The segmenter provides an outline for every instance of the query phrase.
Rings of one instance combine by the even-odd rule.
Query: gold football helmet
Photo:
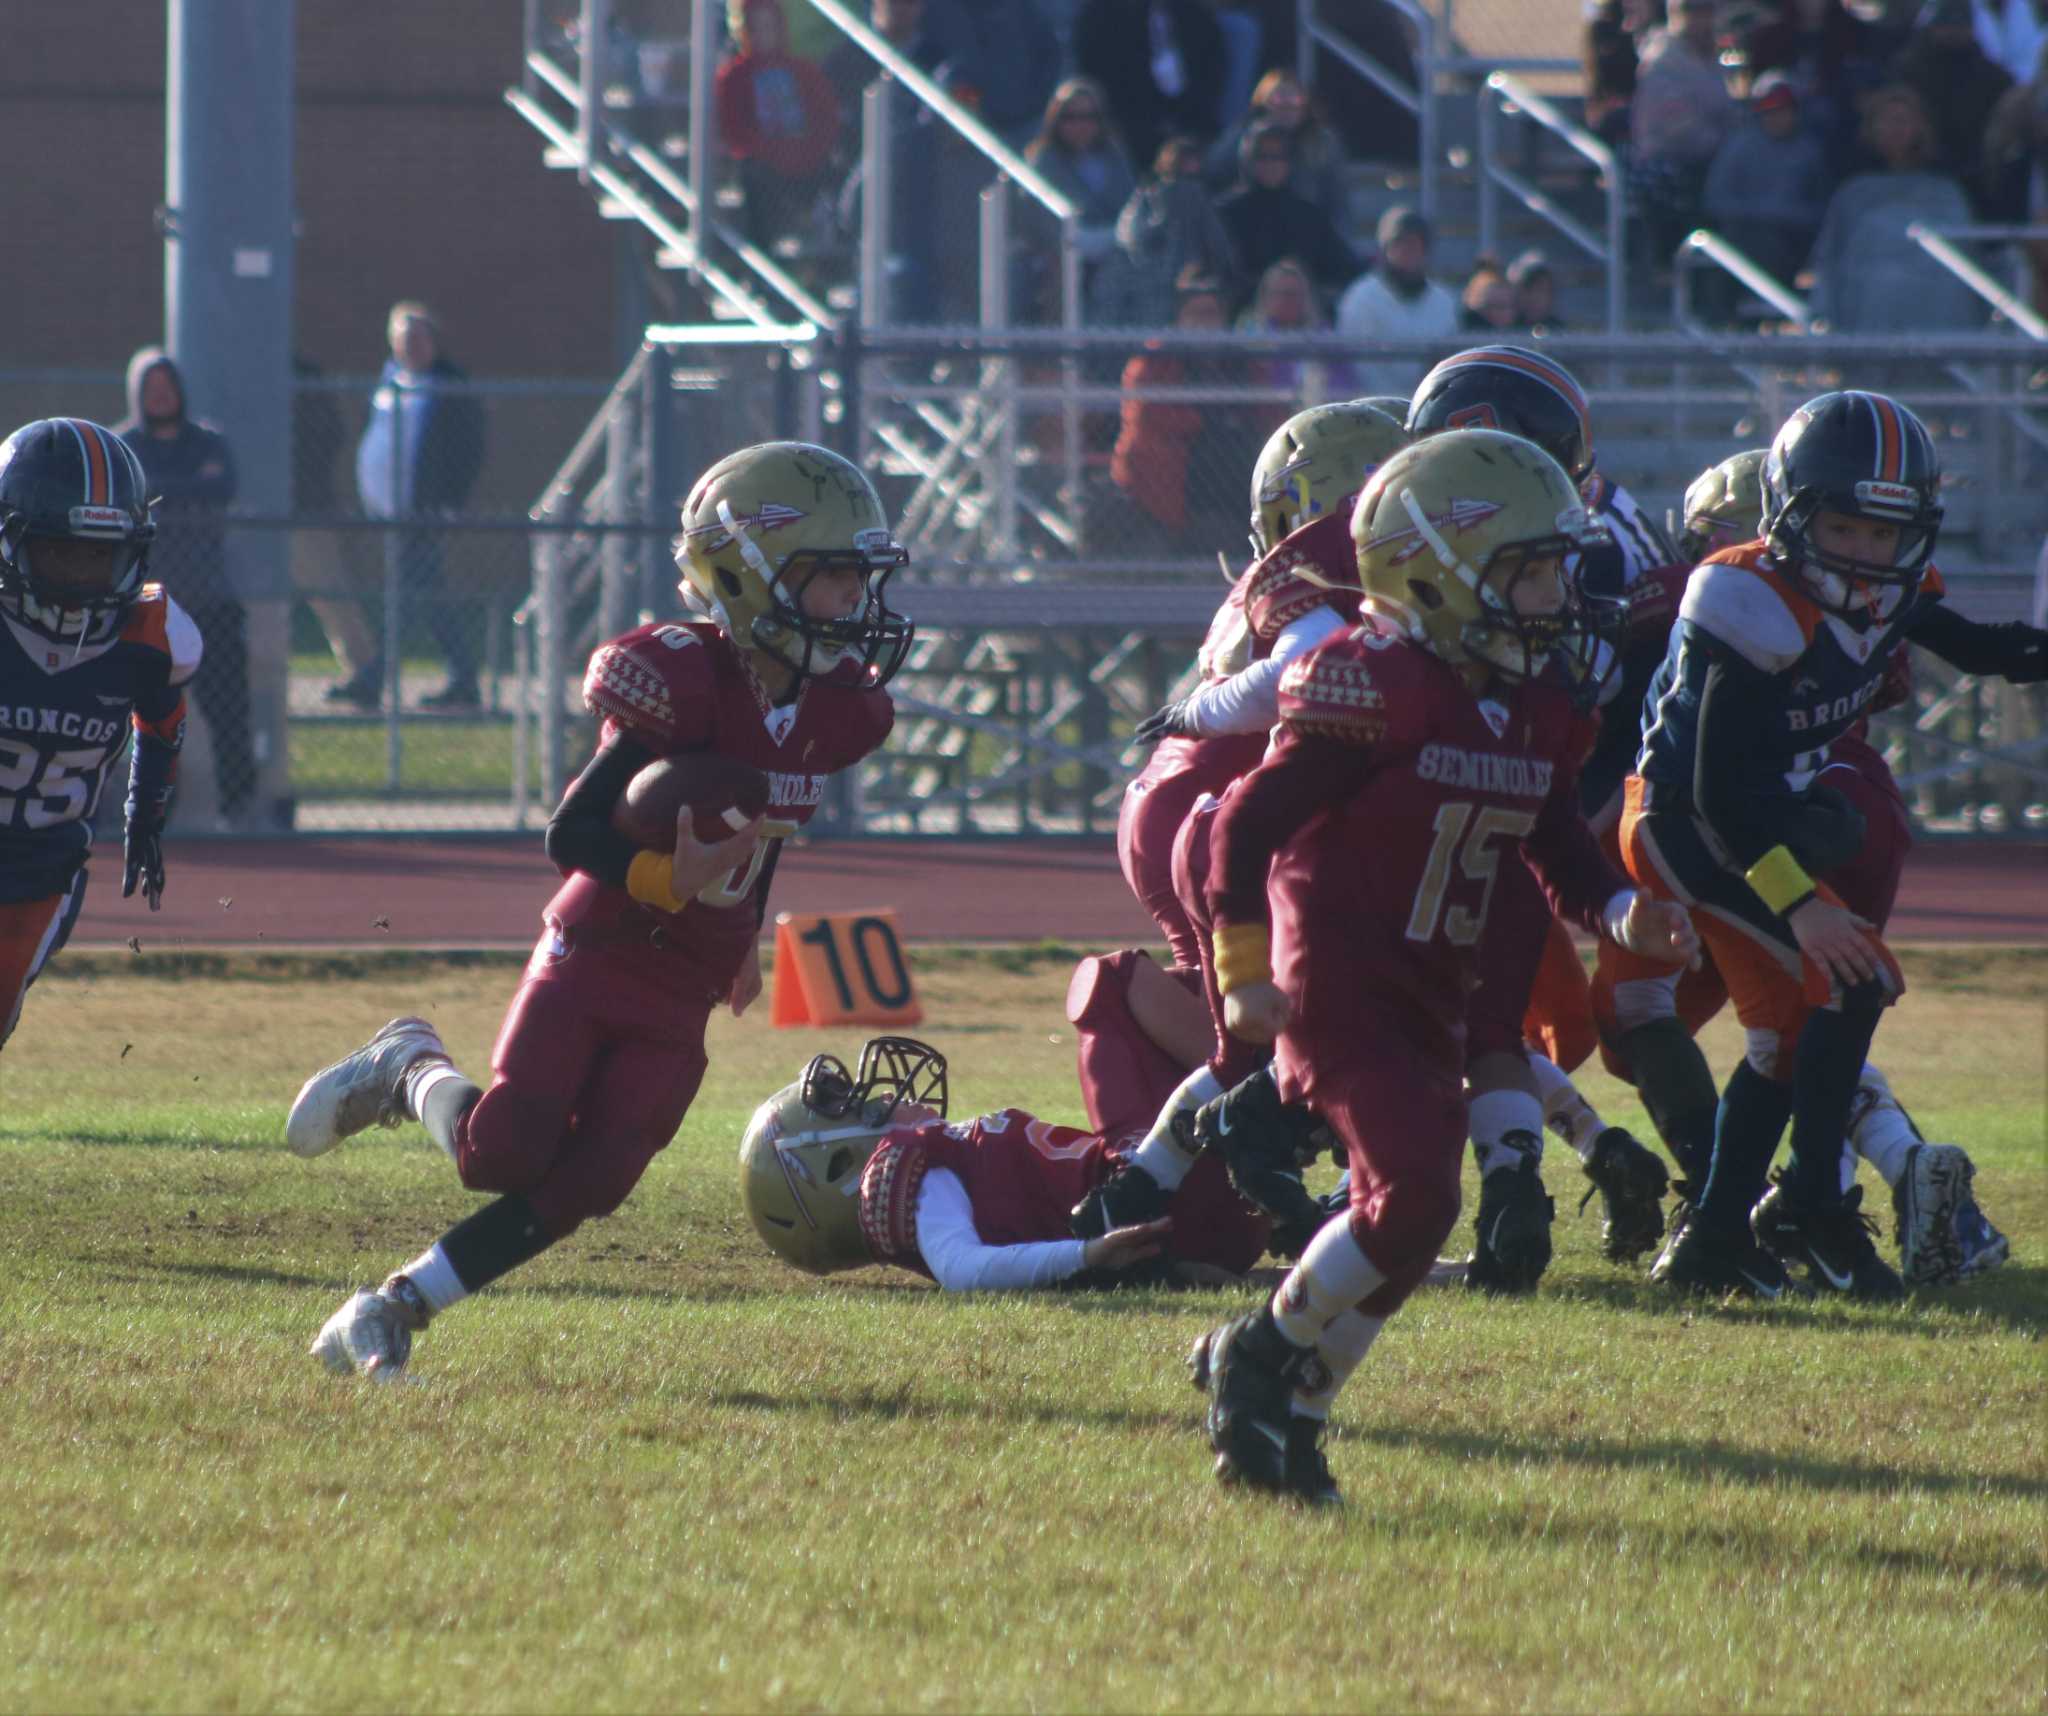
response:
[[[1762,470],[1769,449],[1759,448],[1742,451],[1709,468],[1694,479],[1685,492],[1683,524],[1676,541],[1684,558],[1695,563],[1719,549],[1755,539],[1761,534],[1763,513]]]
[[[1320,514],[1347,508],[1372,472],[1408,442],[1400,420],[1360,400],[1309,408],[1288,419],[1267,441],[1256,464],[1251,487],[1251,543],[1255,556],[1263,556],[1295,529]]]
[[[1490,671],[1514,680],[1533,679],[1555,659],[1575,691],[1590,678],[1599,639],[1577,586],[1577,555],[1605,534],[1589,516],[1573,481],[1555,459],[1531,442],[1501,431],[1473,429],[1419,440],[1381,466],[1358,500],[1352,528],[1366,611],[1465,672],[1473,686]]]
[[[808,443],[785,441],[748,446],[718,462],[700,477],[683,505],[675,556],[686,595],[705,607],[742,649],[762,652],[802,676],[827,674],[848,660],[858,661],[869,684],[884,685],[901,665],[914,634],[910,620],[886,607],[883,593],[890,574],[908,564],[907,552],[893,538],[875,488],[856,466],[836,453]],[[820,620],[803,613],[800,596],[808,576],[822,567],[855,567],[861,574],[863,595],[854,612]]]
[[[946,1063],[941,1053],[914,1039],[883,1037],[867,1042],[853,1074],[833,1055],[814,1056],[799,1079],[762,1103],[748,1124],[740,1146],[742,1200],[751,1221],[770,1250],[800,1270],[821,1275],[864,1266],[873,1261],[859,1225],[859,1194],[863,1173],[881,1139],[898,1121],[898,1112],[912,1107],[944,1116],[948,1102]]]
[[[1407,396],[1365,396],[1353,403],[1367,405],[1386,413],[1398,423],[1405,423],[1411,401]]]

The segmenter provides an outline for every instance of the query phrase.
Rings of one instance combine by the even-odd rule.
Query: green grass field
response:
[[[311,1164],[282,1149],[282,1116],[301,1078],[398,1011],[429,1012],[472,1072],[484,1066],[514,961],[213,961],[67,956],[37,989],[0,1066],[0,1708],[8,1711],[869,1709],[2042,1710],[2048,1517],[2046,956],[1909,955],[1912,991],[1879,1035],[1880,1060],[1928,1130],[1972,1149],[1985,1208],[2015,1239],[2016,1263],[1992,1278],[1897,1307],[1682,1305],[1600,1258],[1573,1163],[1552,1154],[1559,1259],[1535,1299],[1502,1304],[1426,1289],[1391,1326],[1342,1402],[1330,1456],[1351,1505],[1324,1517],[1218,1489],[1181,1355],[1250,1292],[952,1300],[903,1275],[796,1278],[758,1248],[738,1206],[734,1154],[744,1115],[817,1049],[854,1050],[857,1037],[719,1021],[701,1104],[626,1207],[427,1331],[403,1387],[337,1380],[303,1357],[308,1338],[351,1286],[377,1280],[476,1204],[419,1130],[373,1134]],[[1077,1119],[1062,956],[924,952],[919,977],[961,1110],[1012,1102]],[[1588,1087],[1616,1119],[1641,1120],[1609,1080]],[[1719,1024],[1708,1046],[1725,1069],[1735,1038]]]

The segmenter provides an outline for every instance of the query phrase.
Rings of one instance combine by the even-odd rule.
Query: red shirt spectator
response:
[[[718,66],[715,83],[715,106],[722,149],[734,160],[755,162],[776,173],[796,179],[813,175],[826,165],[836,142],[839,119],[838,99],[819,65],[790,54],[781,0],[745,0],[737,33],[739,53]]]

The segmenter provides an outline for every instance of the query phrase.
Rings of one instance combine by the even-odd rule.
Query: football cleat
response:
[[[1990,1223],[1967,1190],[1957,1210],[1955,1225],[1962,1254],[1960,1273],[1965,1278],[1995,1270],[2010,1259],[2010,1241]]]
[[[1675,1221],[1669,1239],[1650,1272],[1651,1281],[1684,1292],[1724,1295],[1730,1293],[1770,1301],[1793,1295],[1798,1289],[1778,1259],[1758,1245],[1746,1227],[1724,1231],[1703,1220],[1690,1206]]]
[[[1202,1336],[1187,1360],[1194,1382],[1211,1397],[1204,1425],[1216,1457],[1217,1479],[1279,1493],[1290,1492],[1288,1455],[1293,1394],[1316,1355],[1313,1348],[1298,1347],[1281,1334],[1267,1307]]]
[[[293,1153],[308,1158],[328,1152],[341,1141],[373,1125],[395,1127],[409,1117],[403,1103],[403,1075],[420,1060],[428,1058],[449,1059],[441,1039],[430,1023],[414,1016],[389,1021],[363,1047],[307,1079],[288,1114],[286,1140]]]
[[[1336,1508],[1343,1505],[1342,1494],[1323,1453],[1322,1444],[1327,1427],[1323,1421],[1296,1413],[1289,1422],[1286,1461],[1287,1490],[1307,1506]]]
[[[1937,1285],[1955,1281],[1962,1273],[1962,1252],[1956,1217],[1962,1200],[1969,1196],[1973,1169],[1966,1153],[1956,1145],[1918,1143],[1909,1148],[1904,1171],[1892,1195],[1902,1277],[1911,1285]]]
[[[1529,1150],[1515,1168],[1499,1168],[1482,1176],[1473,1251],[1467,1261],[1466,1286],[1495,1293],[1518,1293],[1534,1290],[1552,1256],[1550,1230],[1555,1205],[1543,1186],[1535,1153]]]
[[[1094,1239],[1118,1228],[1155,1221],[1167,1214],[1173,1194],[1161,1186],[1149,1171],[1128,1160],[1070,1211],[1069,1230],[1076,1239]]]
[[[426,1327],[432,1315],[421,1293],[403,1273],[392,1275],[378,1290],[359,1289],[326,1322],[307,1351],[337,1374],[359,1374],[374,1381],[389,1382],[401,1376],[410,1357],[413,1335]]]
[[[1671,1179],[1663,1161],[1622,1127],[1609,1126],[1598,1135],[1583,1171],[1592,1185],[1580,1207],[1597,1194],[1603,1199],[1603,1254],[1612,1262],[1626,1262],[1655,1249],[1665,1230],[1661,1203]]]
[[[1197,1149],[1215,1149],[1223,1156],[1232,1184],[1240,1196],[1270,1217],[1275,1224],[1274,1249],[1282,1255],[1298,1255],[1327,1219],[1330,1211],[1306,1189],[1301,1170],[1334,1142],[1331,1134],[1311,1109],[1282,1101],[1270,1066],[1245,1079],[1222,1097],[1198,1109],[1193,1121],[1193,1138]]]
[[[1781,1179],[1760,1200],[1752,1214],[1751,1227],[1758,1244],[1787,1263],[1804,1266],[1810,1286],[1873,1302],[1892,1302],[1904,1298],[1906,1289],[1898,1274],[1879,1256],[1871,1239],[1877,1225],[1861,1208],[1862,1186],[1853,1187],[1837,1204],[1803,1208],[1788,1199]]]

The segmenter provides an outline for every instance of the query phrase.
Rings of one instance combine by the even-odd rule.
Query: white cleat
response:
[[[1974,1169],[1966,1153],[1957,1145],[1920,1143],[1909,1149],[1904,1173],[1893,1194],[1902,1276],[1908,1285],[1925,1286],[1955,1281],[1962,1274],[1963,1254],[1957,1230],[1957,1217],[1963,1203],[1969,1200]]]
[[[426,1326],[430,1314],[416,1287],[403,1275],[393,1275],[379,1290],[359,1289],[328,1319],[307,1351],[330,1370],[340,1375],[356,1374],[382,1383],[399,1379],[410,1357],[413,1335]]]
[[[442,1040],[427,1020],[405,1016],[386,1023],[367,1044],[305,1081],[287,1118],[286,1140],[293,1153],[308,1159],[325,1153],[347,1138],[375,1124],[393,1128],[409,1118],[402,1103],[403,1075],[422,1058],[448,1059]]]

